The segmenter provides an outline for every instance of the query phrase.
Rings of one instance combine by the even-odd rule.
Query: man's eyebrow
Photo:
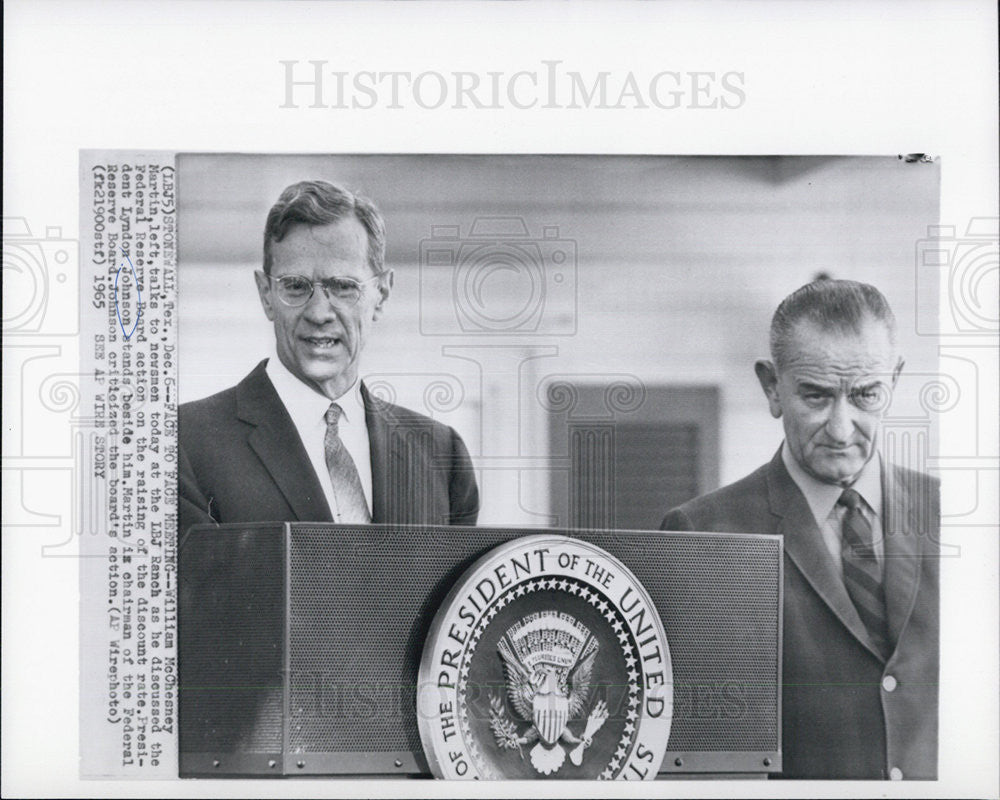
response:
[[[830,393],[835,390],[829,385],[822,385],[806,381],[799,381],[797,384],[797,390],[807,392],[813,392]]]
[[[854,384],[851,388],[851,392],[861,392],[877,388],[885,383],[879,379],[875,379],[868,382]]]

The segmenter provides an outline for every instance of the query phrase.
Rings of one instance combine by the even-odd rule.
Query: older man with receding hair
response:
[[[771,360],[759,360],[754,367],[772,416],[782,420],[785,440],[771,461],[743,479],[669,511],[661,529],[783,534],[785,551],[782,724],[783,776],[807,778],[936,778],[937,771],[938,633],[938,483],[928,476],[884,461],[879,452],[879,429],[904,362],[897,351],[895,320],[886,298],[872,286],[851,281],[820,280],[799,288],[782,302],[773,316],[770,334]]]
[[[479,504],[476,480],[466,447],[456,431],[427,417],[372,397],[359,377],[361,355],[392,289],[392,271],[384,268],[385,227],[374,203],[326,181],[305,181],[286,188],[268,214],[265,227],[262,267],[254,275],[263,312],[274,328],[275,344],[271,358],[264,360],[237,386],[179,408],[179,504],[181,533],[192,524],[273,521],[339,522],[346,523],[476,524]]]

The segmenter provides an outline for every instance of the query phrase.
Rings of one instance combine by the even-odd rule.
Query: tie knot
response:
[[[334,428],[336,430],[343,411],[337,402],[333,402],[325,413],[325,419],[328,426]]]
[[[860,510],[863,502],[861,495],[854,489],[845,489],[838,500],[838,504],[843,506],[852,511],[856,511]]]

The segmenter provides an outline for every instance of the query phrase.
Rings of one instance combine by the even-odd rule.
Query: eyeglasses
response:
[[[362,281],[347,277],[335,276],[314,281],[302,275],[288,275],[279,277],[267,276],[276,286],[276,294],[283,303],[291,307],[299,307],[308,303],[314,293],[316,286],[321,286],[327,299],[341,306],[353,306],[359,301],[363,293],[365,284],[381,279],[387,272],[382,272]]]

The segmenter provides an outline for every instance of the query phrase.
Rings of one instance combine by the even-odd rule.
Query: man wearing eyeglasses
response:
[[[384,269],[385,233],[381,215],[373,203],[325,181],[307,181],[288,186],[268,213],[264,236],[263,269],[254,273],[260,301],[275,334],[275,350],[236,387],[179,407],[180,532],[199,522],[309,521],[343,523],[475,524],[479,507],[477,483],[466,447],[455,430],[416,413],[373,397],[359,378],[360,354],[393,289],[392,271]]]

